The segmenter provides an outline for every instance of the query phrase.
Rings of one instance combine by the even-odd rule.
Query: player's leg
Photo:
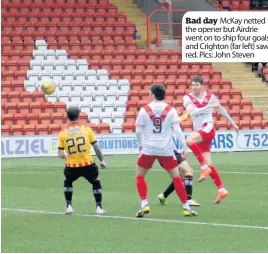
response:
[[[213,202],[215,203],[219,203],[224,199],[229,196],[229,192],[225,189],[223,183],[221,179],[220,174],[213,164],[212,163],[211,156],[211,152],[209,151],[205,151],[207,152],[203,152],[203,154],[207,164],[208,164],[211,169],[211,171],[210,176],[216,186],[218,190],[218,193],[215,201]]]
[[[178,164],[175,156],[171,156],[169,157],[158,157],[159,162],[161,163],[170,176],[173,182],[176,193],[179,198],[180,199],[183,206],[183,214],[186,216],[193,216],[197,215],[197,213],[193,211],[190,207],[187,202],[187,196],[185,188],[180,176],[180,174],[178,168]]]
[[[64,172],[65,177],[64,184],[64,194],[66,202],[66,210],[65,214],[71,215],[73,212],[72,198],[73,192],[73,182],[79,178],[79,172],[75,171],[75,168],[73,168],[65,167]]]
[[[197,202],[192,199],[193,185],[192,187],[193,181],[193,170],[186,160],[182,158],[181,154],[174,150],[174,153],[176,157],[179,166],[179,170],[180,176],[183,180],[185,187],[185,188],[187,195],[188,203],[192,206],[201,206]],[[158,195],[158,199],[162,205],[166,205],[167,201],[167,197],[175,190],[173,182],[170,183],[170,184],[164,192]]]
[[[184,185],[186,190],[188,203],[191,206],[200,206],[200,204],[196,202],[196,201],[192,199],[193,189],[193,169],[186,160],[183,160],[179,165],[179,170],[182,176],[183,173],[183,177],[182,177]]]
[[[96,164],[92,164],[92,165],[84,167],[83,168],[83,175],[86,180],[92,185],[92,189],[93,195],[95,199],[96,205],[96,213],[101,215],[106,213],[102,206],[102,187],[101,182],[99,178],[99,172],[98,168]]]
[[[143,217],[144,215],[149,213],[150,211],[149,203],[147,197],[147,184],[145,178],[147,174],[149,169],[151,169],[152,166],[155,160],[155,157],[142,154],[141,154],[138,159],[137,165],[136,176],[136,185],[137,189],[141,202],[141,207],[139,211],[137,212],[136,217]]]
[[[211,170],[206,163],[203,155],[199,145],[200,143],[204,142],[203,135],[202,137],[202,132],[194,132],[191,136],[186,139],[188,147],[192,150],[192,151],[199,162],[201,167],[199,182],[205,180],[208,176],[210,174]]]

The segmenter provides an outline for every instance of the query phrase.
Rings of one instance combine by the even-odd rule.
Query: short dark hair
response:
[[[191,81],[196,83],[200,83],[202,86],[204,84],[204,80],[201,76],[197,75],[197,76],[192,77]]]
[[[80,111],[79,107],[75,106],[70,106],[67,110],[67,116],[70,121],[77,121],[79,117],[80,113]]]
[[[160,84],[153,84],[151,87],[151,92],[155,97],[158,100],[163,100],[165,99],[166,91],[166,87],[165,89],[164,85]]]

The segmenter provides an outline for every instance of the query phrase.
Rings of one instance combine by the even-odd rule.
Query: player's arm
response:
[[[89,140],[94,150],[94,151],[100,162],[100,166],[103,168],[106,168],[107,166],[104,160],[102,152],[98,144],[94,133],[92,129],[90,127],[89,132]]]
[[[142,107],[141,110],[139,112],[138,116],[136,120],[136,131],[135,131],[137,139],[139,150],[141,150],[143,146],[143,131],[145,122],[144,119],[144,110]]]
[[[183,152],[186,156],[187,150],[187,146],[186,141],[184,135],[180,126],[180,119],[179,119],[177,111],[173,108],[171,113],[172,115],[172,123],[173,131],[177,139],[179,140],[182,147]]]
[[[226,110],[220,103],[218,99],[215,95],[213,95],[212,102],[213,104],[210,105],[214,105],[214,106],[221,115],[225,117],[232,126],[233,126],[238,132],[239,128],[231,117]]]
[[[64,139],[62,133],[60,132],[58,136],[58,156],[63,159],[66,159],[66,156],[64,148]]]

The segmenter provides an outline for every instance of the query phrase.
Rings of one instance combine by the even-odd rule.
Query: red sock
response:
[[[182,203],[183,204],[185,204],[187,201],[187,194],[183,183],[180,177],[178,176],[174,178],[173,179],[174,187],[176,192]]]
[[[143,176],[138,175],[137,177],[136,175],[136,186],[141,200],[147,199],[147,185],[145,180]]]
[[[190,149],[191,149],[195,156],[198,160],[201,166],[205,165],[205,160],[203,156],[202,152],[199,146],[197,145],[199,144],[193,143],[188,145]]]
[[[208,166],[212,169],[211,170],[210,176],[214,183],[218,189],[223,188],[224,188],[222,181],[220,177],[220,175],[216,168],[212,165]]]

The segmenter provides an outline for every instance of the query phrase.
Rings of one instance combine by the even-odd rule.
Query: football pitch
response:
[[[194,197],[203,206],[195,209],[198,213],[197,217],[183,217],[181,206],[175,193],[170,196],[167,206],[160,205],[157,199],[157,195],[164,190],[170,181],[168,176],[159,166],[157,162],[149,173],[147,179],[151,212],[146,218],[138,219],[134,217],[140,205],[135,183],[135,172],[136,156],[125,155],[104,157],[109,167],[100,172],[103,189],[103,205],[107,212],[107,216],[94,216],[95,205],[91,186],[82,178],[74,183],[73,207],[76,213],[72,216],[62,215],[66,208],[63,192],[63,171],[64,161],[58,158],[2,159],[2,252],[176,252],[268,252],[268,151],[263,152],[213,153],[214,163],[221,173],[226,187],[230,192],[230,196],[220,204],[216,205],[212,203],[216,196],[216,190],[211,180],[207,180],[202,183],[197,182],[199,169],[196,159],[190,154],[188,160],[195,170]]]

